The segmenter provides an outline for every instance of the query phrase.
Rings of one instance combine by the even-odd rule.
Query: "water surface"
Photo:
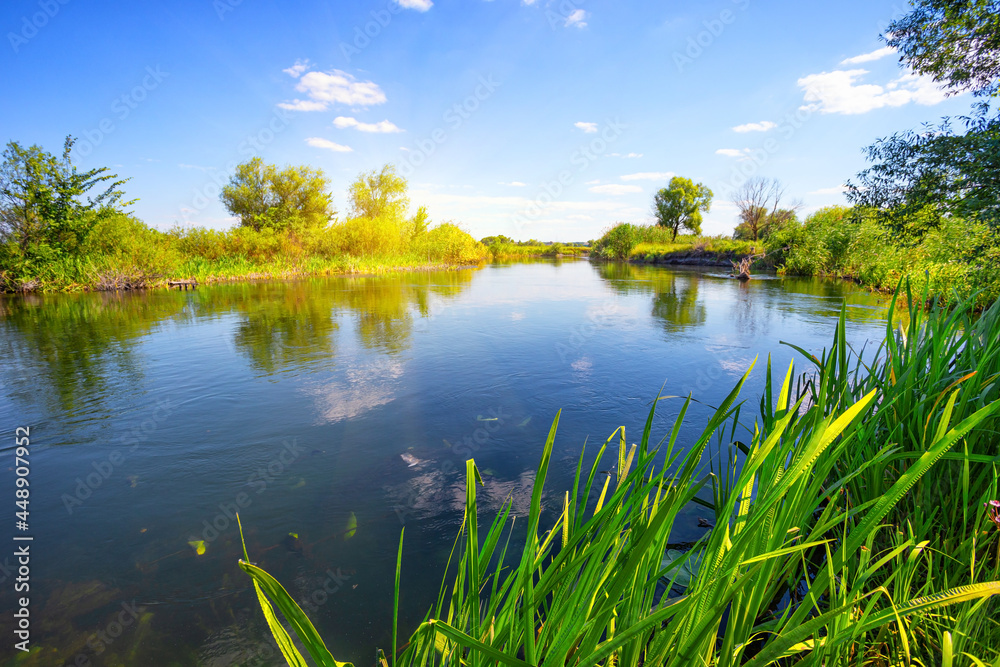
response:
[[[13,495],[13,433],[16,426],[31,426],[32,644],[44,648],[22,664],[69,665],[82,654],[94,665],[280,665],[249,581],[235,564],[242,553],[232,513],[239,509],[251,559],[275,575],[309,612],[337,658],[371,665],[375,647],[389,647],[394,563],[400,528],[405,524],[401,635],[412,631],[436,596],[443,566],[463,515],[465,459],[474,457],[485,478],[479,506],[491,514],[510,496],[517,514],[526,512],[540,450],[557,410],[563,409],[545,503],[558,511],[585,440],[591,453],[621,424],[635,442],[655,394],[693,395],[709,405],[722,399],[757,356],[762,356],[744,394],[751,412],[757,405],[767,353],[782,373],[795,354],[782,340],[816,352],[829,344],[842,304],[847,303],[852,345],[882,339],[886,302],[843,282],[765,277],[743,284],[708,271],[555,261],[491,266],[478,270],[209,286],[195,291],[0,297],[0,423],[6,438],[0,488]],[[681,406],[678,400],[661,402],[653,438],[662,437]],[[11,576],[0,569],[0,613],[9,620],[15,601]],[[694,507],[674,527],[677,542],[700,535]],[[708,410],[695,406],[682,441],[694,441]],[[14,504],[8,501],[2,521],[14,533]],[[14,654],[9,640],[0,649],[0,662]],[[0,561],[10,567],[13,549],[5,549]]]

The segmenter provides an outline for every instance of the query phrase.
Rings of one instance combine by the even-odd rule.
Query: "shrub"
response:
[[[485,260],[488,254],[487,248],[459,227],[450,223],[443,223],[428,232],[418,237],[413,246],[413,251],[420,256],[426,256],[429,260],[465,264],[476,264]]]
[[[629,223],[620,223],[607,231],[594,246],[594,252],[599,256],[609,259],[623,260],[628,258],[632,250],[641,240],[642,231],[636,226]]]

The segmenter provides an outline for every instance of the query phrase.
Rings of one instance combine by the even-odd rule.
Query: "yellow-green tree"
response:
[[[335,215],[332,195],[328,192],[329,184],[323,171],[305,166],[287,166],[281,169],[273,165],[265,164],[259,157],[255,157],[237,166],[236,171],[222,191],[220,199],[230,213],[239,218],[241,226],[250,227],[258,231],[268,227],[277,230],[299,230],[312,227],[322,227],[329,223]]]

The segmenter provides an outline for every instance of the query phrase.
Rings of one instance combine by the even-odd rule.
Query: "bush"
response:
[[[638,226],[627,223],[620,223],[606,231],[594,246],[594,253],[599,256],[608,259],[624,260],[628,258],[632,250],[641,240],[642,232]]]
[[[443,223],[418,237],[414,244],[413,251],[420,256],[426,256],[429,260],[463,264],[477,264],[485,260],[488,254],[487,248],[459,227],[450,223]]]

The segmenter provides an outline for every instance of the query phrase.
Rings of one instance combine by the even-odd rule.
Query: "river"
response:
[[[250,559],[271,572],[306,609],[337,659],[372,665],[375,648],[390,645],[393,573],[400,529],[405,525],[400,635],[411,633],[435,598],[464,508],[464,460],[473,457],[484,475],[479,508],[487,516],[512,496],[516,515],[526,512],[540,450],[557,410],[563,410],[545,497],[557,515],[585,440],[589,458],[619,425],[636,442],[655,395],[693,395],[708,406],[724,397],[757,356],[759,360],[744,392],[747,415],[757,409],[768,352],[780,375],[794,357],[799,371],[808,366],[783,340],[814,352],[829,347],[842,304],[847,303],[849,341],[857,347],[882,340],[887,300],[839,281],[762,276],[744,284],[711,271],[553,260],[452,271],[203,286],[193,291],[0,296],[0,414],[4,535],[15,533],[14,430],[30,427],[30,521],[30,601],[32,654],[18,665],[281,665],[249,580],[236,565],[243,551],[233,515],[239,510]],[[13,546],[0,549],[0,611],[7,620],[17,604]],[[653,440],[663,437],[682,404],[677,398],[659,403]],[[677,542],[698,537],[698,508],[692,507],[674,527]],[[698,436],[709,408],[694,404],[681,442]],[[11,635],[6,630],[0,660],[14,665]]]

